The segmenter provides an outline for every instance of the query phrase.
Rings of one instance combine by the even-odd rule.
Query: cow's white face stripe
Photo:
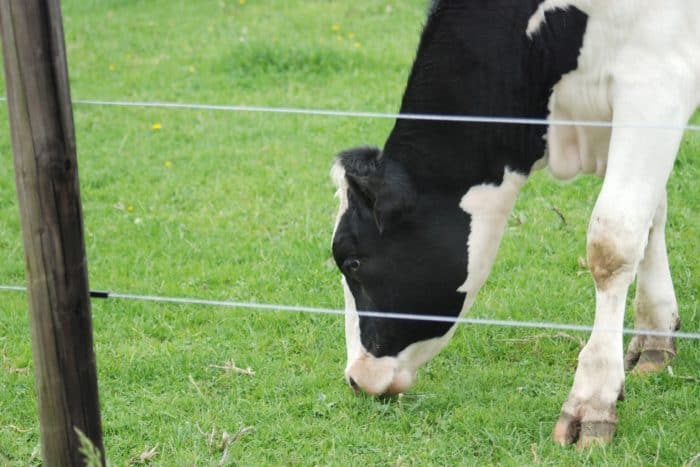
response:
[[[351,365],[362,357],[368,355],[368,353],[362,344],[360,336],[359,317],[354,297],[350,289],[347,284],[345,277],[341,275],[341,281],[344,293],[345,311],[345,332],[347,356],[347,362],[346,373],[348,372]],[[335,196],[339,199],[339,208],[333,232],[331,239],[334,239],[341,219],[348,208],[348,184],[345,175],[345,170],[337,160],[331,168],[331,177],[337,189]]]
[[[518,193],[526,180],[525,175],[512,171],[506,167],[501,185],[484,184],[471,187],[461,200],[459,207],[471,216],[468,244],[468,268],[466,282],[457,290],[467,294],[461,313],[465,313],[473,303],[478,292],[487,278],[495,259],[500,242]]]
[[[353,296],[347,284],[344,275],[341,280],[344,292],[345,306],[345,330],[348,368],[351,362],[358,359],[363,355],[367,353],[361,343],[360,337],[359,316],[357,312],[356,304]]]
[[[339,161],[336,161],[333,165],[331,169],[330,175],[337,189],[335,195],[339,200],[339,208],[331,238],[331,242],[335,237],[338,226],[343,215],[348,210],[348,184],[345,175],[345,170]]]

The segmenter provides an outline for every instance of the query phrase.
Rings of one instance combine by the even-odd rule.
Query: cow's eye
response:
[[[360,267],[360,262],[358,259],[354,258],[347,258],[343,263],[343,269],[346,273],[351,274],[357,273]]]

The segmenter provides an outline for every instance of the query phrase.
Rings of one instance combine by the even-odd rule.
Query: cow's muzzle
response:
[[[356,392],[363,392],[373,396],[394,395],[404,392],[414,383],[416,372],[400,366],[397,357],[384,357],[378,358],[365,354],[353,362],[349,362],[348,366],[345,372],[346,379],[351,388]]]

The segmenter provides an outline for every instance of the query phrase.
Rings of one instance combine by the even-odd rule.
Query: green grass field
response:
[[[225,465],[299,464],[303,465],[638,464],[682,465],[700,452],[700,342],[681,340],[671,374],[628,378],[617,436],[611,446],[581,452],[553,445],[549,435],[572,381],[581,334],[462,326],[447,349],[424,368],[414,389],[399,400],[378,400],[352,394],[342,379],[345,355],[342,317],[95,299],[93,315],[105,444],[110,464],[217,465],[226,454]],[[122,292],[342,308],[342,293],[329,248],[336,206],[328,173],[335,152],[361,143],[382,144],[394,122],[379,120],[74,105],[91,288]],[[151,100],[396,111],[424,19],[425,1],[233,0],[64,0],[63,8],[73,99]],[[578,261],[585,253],[585,228],[600,182],[591,177],[560,185],[543,172],[533,176],[521,194],[491,276],[472,311],[474,317],[590,324],[593,318],[593,283]],[[25,293],[0,291],[0,465],[37,465],[39,436]],[[668,241],[683,330],[700,331],[700,266],[697,243],[700,238],[700,132],[686,135],[669,187],[670,204]],[[24,284],[24,268],[6,106],[0,102],[0,284]],[[255,372],[250,376],[222,369],[229,362]]]

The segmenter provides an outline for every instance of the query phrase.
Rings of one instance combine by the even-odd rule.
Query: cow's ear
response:
[[[349,188],[364,202],[372,209],[377,227],[381,234],[406,219],[415,207],[416,195],[411,179],[405,169],[399,162],[382,157],[381,151],[374,147],[359,147],[342,152],[338,156],[338,161],[344,169]]]

